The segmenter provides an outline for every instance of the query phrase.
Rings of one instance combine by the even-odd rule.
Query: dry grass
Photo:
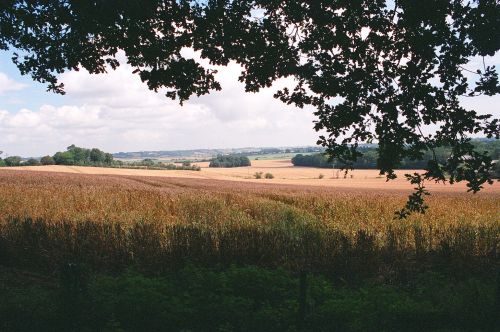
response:
[[[341,189],[323,186],[269,185],[270,180],[249,183],[189,178],[73,174],[3,170],[0,174],[0,247],[0,259],[25,265],[36,264],[51,266],[67,261],[81,261],[95,268],[113,268],[133,264],[154,270],[190,261],[206,264],[248,263],[266,266],[284,266],[289,268],[328,271],[340,274],[353,273],[377,275],[395,269],[394,265],[421,266],[440,257],[446,262],[479,263],[488,266],[498,263],[498,246],[500,239],[500,196],[499,192],[481,193],[477,195],[439,192],[429,198],[430,209],[426,215],[416,215],[405,221],[394,220],[394,212],[404,204],[407,195],[401,190],[374,191],[359,187]]]

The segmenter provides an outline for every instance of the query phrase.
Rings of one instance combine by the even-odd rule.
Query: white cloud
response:
[[[6,92],[11,91],[17,91],[22,89],[26,87],[26,85],[15,81],[11,79],[5,74],[0,72],[0,95]]]
[[[163,94],[150,91],[137,75],[132,74],[132,68],[127,65],[123,65],[105,75],[90,75],[84,71],[63,73],[59,78],[64,82],[69,104],[62,106],[44,105],[36,110],[22,109],[16,112],[0,111],[0,131],[4,134],[1,149],[12,155],[37,156],[60,150],[71,144],[89,147],[97,147],[114,152],[120,151],[259,146],[311,145],[315,143],[318,134],[312,130],[313,115],[309,109],[297,110],[271,97],[276,89],[266,89],[257,94],[244,93],[244,85],[236,81],[242,69],[234,63],[227,68],[223,68],[217,76],[223,87],[223,91],[198,98],[194,97],[183,106],[167,98]],[[281,80],[277,85],[290,84],[288,80]]]
[[[217,77],[224,89],[199,98],[194,97],[182,107],[176,102],[166,98],[163,93],[150,92],[137,75],[132,74],[133,69],[125,64],[105,75],[91,75],[84,71],[63,73],[60,78],[65,85],[67,104],[62,106],[46,105],[31,109],[21,108],[16,112],[0,111],[0,148],[11,155],[36,156],[52,153],[72,144],[88,147],[97,147],[112,152],[122,151],[261,146],[315,145],[318,135],[313,129],[314,116],[311,109],[298,109],[285,105],[272,97],[277,88],[293,84],[293,79],[283,79],[276,82],[273,88],[265,89],[256,94],[244,92],[244,85],[237,80],[242,68],[233,62],[226,68],[220,68]],[[468,98],[464,103],[482,113],[486,111],[498,116],[498,96],[491,98]],[[22,89],[22,86],[0,73],[0,93],[8,89]],[[190,50],[183,51],[196,59],[198,55]],[[494,64],[497,59],[487,59]]]

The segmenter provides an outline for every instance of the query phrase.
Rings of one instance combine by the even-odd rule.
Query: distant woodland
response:
[[[336,159],[330,160],[324,153],[317,153],[315,154],[297,154],[291,159],[294,166],[316,167],[325,168],[341,168],[347,165]],[[434,148],[434,152],[430,151],[426,151],[423,156],[422,160],[403,159],[398,166],[399,169],[424,169],[427,165],[428,161],[434,159],[434,154],[438,163],[444,163],[452,153],[452,149],[449,147]],[[377,165],[378,155],[378,149],[375,145],[374,147],[363,147],[358,149],[363,155],[359,157],[351,166],[355,169],[375,169],[379,166]],[[500,158],[500,141],[496,140],[475,140],[474,143],[479,151],[486,153],[494,160],[498,161]],[[494,173],[498,179],[500,176],[500,163],[496,162]]]
[[[212,159],[210,162],[209,167],[218,167],[225,168],[236,167],[240,167],[251,166],[251,162],[247,156],[231,155],[218,155],[217,157]]]
[[[165,163],[147,158],[143,160],[139,161],[124,162],[120,160],[115,160],[112,154],[104,152],[96,148],[87,149],[87,148],[78,147],[73,144],[67,147],[66,151],[57,152],[52,156],[48,155],[40,158],[32,158],[24,160],[19,156],[10,156],[4,159],[0,158],[0,167],[29,166],[54,165],[65,165],[84,166],[122,168],[156,169],[161,170],[190,170],[199,171],[200,167],[189,162],[184,162],[180,165],[169,163]]]

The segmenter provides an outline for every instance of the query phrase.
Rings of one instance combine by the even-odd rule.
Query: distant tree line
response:
[[[336,159],[330,160],[323,153],[307,154],[298,154],[293,157],[291,161],[294,166],[314,167],[325,168],[339,168],[347,166]],[[425,152],[422,160],[403,159],[398,166],[399,169],[422,169],[426,167],[428,161],[434,159],[434,154],[438,163],[444,163],[452,153],[451,147],[441,147],[433,150],[435,152],[429,151]],[[500,141],[496,140],[475,140],[474,143],[478,151],[485,152],[496,162],[494,172],[495,178],[500,178],[500,149]],[[375,147],[364,147],[358,149],[363,155],[356,160],[352,165],[354,169],[377,169],[378,149]]]
[[[118,160],[114,160],[113,155],[102,151],[96,148],[89,149],[78,147],[74,145],[70,145],[65,151],[56,152],[53,156],[48,155],[38,159],[34,158],[24,160],[19,156],[11,156],[4,159],[0,158],[0,167],[5,166],[9,167],[18,166],[60,165],[90,166],[120,168],[132,168],[170,170],[190,170],[199,171],[200,167],[189,162],[184,162],[180,165],[172,163],[165,163],[149,159],[145,159],[141,161],[125,162]],[[0,150],[0,155],[3,153]]]
[[[0,167],[6,167],[27,166],[36,166],[41,165],[41,161],[38,159],[34,158],[30,158],[26,160],[24,160],[19,156],[11,156],[4,158],[4,159],[0,157]],[[2,153],[2,151],[0,151],[0,156]]]
[[[148,158],[140,161],[135,161],[124,163],[123,166],[125,168],[134,168],[164,170],[186,170],[199,171],[202,169],[197,165],[192,164],[188,161],[183,162],[182,164],[166,163]]]
[[[18,156],[11,156],[4,159],[0,158],[0,166],[20,166],[21,162],[22,164],[22,159]]]
[[[272,148],[238,148],[219,150],[221,149],[205,149],[183,150],[157,151],[120,152],[112,154],[114,157],[120,159],[138,160],[147,158],[162,159],[186,159],[195,157],[198,162],[203,161],[210,161],[212,157],[219,154],[240,155],[253,156],[260,155],[292,153],[305,153],[324,152],[326,148],[318,146],[307,146],[305,147],[294,147]]]
[[[213,158],[210,162],[209,167],[223,167],[221,168],[238,167],[251,166],[251,162],[247,156],[231,155],[219,155],[215,158]]]
[[[90,166],[111,166],[115,164],[112,154],[104,152],[96,148],[89,149],[78,147],[74,145],[70,145],[66,151],[55,153],[53,156],[47,155],[39,159],[31,158],[27,160],[23,160],[20,156],[11,156],[4,159],[0,158],[0,166],[28,166],[51,165],[67,165]]]
[[[295,166],[311,167],[330,168],[334,168],[334,162],[328,160],[328,157],[321,153],[311,154],[306,155],[300,154],[295,155],[291,160],[292,164]]]

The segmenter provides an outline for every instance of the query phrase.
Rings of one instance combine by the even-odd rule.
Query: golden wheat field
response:
[[[16,168],[20,170],[24,170],[68,173],[134,176],[167,177],[235,181],[241,182],[296,185],[303,186],[320,186],[334,188],[346,188],[380,190],[411,190],[413,186],[404,179],[404,174],[416,172],[412,170],[397,170],[398,179],[386,182],[385,177],[379,175],[378,170],[352,170],[346,176],[342,170],[307,167],[294,167],[288,158],[280,160],[254,160],[251,167],[221,168],[208,168],[208,162],[195,163],[202,168],[200,172],[176,170],[151,170],[129,169],[71,166],[58,165],[48,166],[26,166]],[[465,183],[460,183],[452,185],[429,182],[426,186],[435,191],[442,191],[447,192],[451,191],[462,192],[467,189]],[[274,179],[254,179],[255,172],[269,173],[273,174]],[[495,192],[500,193],[500,183],[496,183],[492,186],[485,186],[485,192]]]
[[[405,261],[427,254],[442,253],[497,261],[500,236],[500,194],[496,192],[473,194],[438,191],[428,198],[429,210],[425,215],[414,215],[406,220],[394,219],[394,213],[404,205],[407,192],[400,190],[379,191],[363,188],[346,188],[238,182],[208,179],[120,175],[70,174],[66,173],[1,170],[0,175],[0,244],[12,259],[39,264],[52,264],[71,256],[83,260],[93,266],[113,266],[133,262],[155,268],[186,260],[204,263],[248,263],[269,266],[308,266],[322,270],[338,268],[346,262],[340,258],[362,256],[364,269],[372,263],[379,270],[384,257],[405,257]]]

